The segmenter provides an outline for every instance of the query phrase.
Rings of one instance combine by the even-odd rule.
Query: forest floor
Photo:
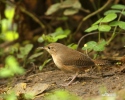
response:
[[[82,100],[91,100],[90,98],[97,98],[101,96],[106,96],[110,97],[110,96],[115,98],[118,95],[115,95],[121,91],[124,91],[125,94],[125,72],[124,74],[125,65],[119,66],[112,66],[108,67],[108,71],[106,66],[103,70],[103,76],[100,74],[96,72],[89,73],[85,75],[86,74],[80,74],[73,84],[70,85],[65,87],[60,85],[61,84],[67,83],[69,80],[68,81],[64,81],[73,75],[70,73],[66,73],[60,70],[53,66],[55,64],[50,64],[50,65],[43,68],[42,72],[36,72],[36,74],[31,73],[33,74],[30,75],[16,78],[13,78],[12,82],[14,87],[18,92],[18,94],[22,92],[22,86],[24,89],[24,86],[18,84],[22,83],[26,83],[26,87],[30,87],[30,90],[35,91],[37,91],[37,98],[36,96],[34,100],[42,100],[46,93],[52,92],[52,91],[60,89],[67,90],[72,93],[82,98]],[[2,89],[7,87],[5,85],[1,85],[1,91]],[[119,99],[116,100],[123,100],[118,97]],[[44,95],[40,95],[43,94],[45,94]],[[6,82],[8,82],[7,80]],[[93,99],[95,100],[97,99]]]

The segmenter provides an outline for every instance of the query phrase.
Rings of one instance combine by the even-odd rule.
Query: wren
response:
[[[74,75],[71,80],[70,82],[65,85],[66,86],[70,85],[78,75],[80,72],[84,72],[86,69],[90,68],[95,65],[95,64],[91,58],[84,54],[80,52],[67,47],[67,46],[64,45],[60,43],[52,43],[42,48],[44,49],[49,52],[49,53],[52,57],[55,64],[58,68],[66,72],[70,72],[75,74]]]

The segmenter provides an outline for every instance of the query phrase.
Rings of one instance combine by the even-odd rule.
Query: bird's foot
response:
[[[71,84],[75,85],[73,84],[78,84],[80,82],[78,81],[74,82],[70,83],[72,82],[61,84],[59,85],[61,86],[65,86],[63,87],[67,86],[70,86]]]
[[[67,79],[64,79],[64,81],[68,81],[72,79],[72,77],[68,77]]]
[[[65,84],[58,84],[61,86],[65,87],[71,85],[67,83],[63,83]]]

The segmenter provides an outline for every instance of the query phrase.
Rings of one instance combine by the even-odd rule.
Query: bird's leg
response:
[[[73,84],[71,83],[75,80],[79,73],[77,71],[76,73],[72,78],[70,82],[66,84],[61,84],[61,86],[69,86],[71,84]]]

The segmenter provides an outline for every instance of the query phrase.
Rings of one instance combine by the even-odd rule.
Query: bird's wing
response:
[[[94,64],[94,63],[90,58],[85,55],[81,53],[77,53],[79,52],[75,53],[71,52],[68,56],[67,54],[67,57],[63,58],[64,60],[63,59],[63,64],[71,66],[84,67],[93,66]]]

